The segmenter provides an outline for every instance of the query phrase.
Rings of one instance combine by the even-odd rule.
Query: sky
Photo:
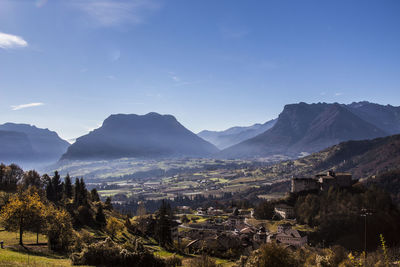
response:
[[[70,140],[99,127],[110,114],[123,113],[145,114],[151,112],[174,115],[184,126],[195,132],[203,130],[221,130],[234,126],[265,122],[278,116],[285,104],[301,102],[331,102],[348,103],[365,100],[382,104],[400,106],[400,0],[337,0],[333,1],[307,0],[245,0],[125,0],[57,0],[0,0],[0,123],[11,122],[26,123],[57,131],[61,137]]]

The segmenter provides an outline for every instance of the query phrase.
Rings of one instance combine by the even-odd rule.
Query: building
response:
[[[277,216],[282,219],[291,219],[295,218],[295,212],[293,207],[286,204],[278,204],[274,207],[274,211]]]
[[[328,171],[327,173],[318,174],[313,178],[292,178],[291,185],[291,192],[296,193],[304,191],[309,191],[313,190],[324,191],[328,190],[331,187],[341,188],[342,187],[349,187],[353,185],[352,175],[349,173],[336,173],[332,171]]]
[[[303,246],[307,244],[307,235],[305,235],[305,233],[292,228],[293,227],[289,224],[283,224],[278,226],[278,228],[277,233],[268,236],[268,241],[266,242],[272,242],[270,241],[274,240],[278,243],[282,243],[283,244],[292,246],[299,247]]]

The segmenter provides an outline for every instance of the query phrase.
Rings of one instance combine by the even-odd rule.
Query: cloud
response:
[[[177,76],[171,76],[171,77],[174,81],[179,82],[180,80],[181,79]]]
[[[111,80],[115,80],[117,78],[113,75],[108,75],[105,77]]]
[[[15,105],[11,106],[12,110],[18,110],[26,108],[35,107],[44,105],[44,103],[38,102],[34,102],[36,103],[23,104],[19,105]]]
[[[132,0],[128,1],[118,0],[78,0],[74,1],[71,1],[72,5],[88,16],[89,19],[98,26],[107,27],[116,26],[128,23],[131,24],[139,24],[143,22],[146,15],[151,11],[158,9],[160,6],[153,0]]]
[[[344,94],[340,92],[338,92],[334,94],[336,95],[334,96],[340,96]]]
[[[6,49],[10,49],[23,47],[27,47],[28,45],[27,41],[26,41],[21,37],[14,35],[4,33],[0,32],[0,48]]]
[[[49,0],[36,0],[35,3],[36,7],[40,8],[41,7],[45,5],[48,1]]]
[[[243,28],[244,27],[236,27],[220,26],[220,30],[221,34],[224,38],[231,39],[239,39],[247,35],[249,32],[248,30]]]

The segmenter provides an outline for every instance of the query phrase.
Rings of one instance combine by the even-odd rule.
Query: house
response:
[[[289,224],[283,224],[278,226],[278,228],[277,233],[268,236],[268,240],[266,241],[270,242],[274,240],[279,243],[281,243],[287,245],[298,247],[304,246],[307,242],[307,235],[305,235],[305,233],[292,228],[293,227]]]
[[[277,216],[282,219],[290,219],[295,218],[295,214],[294,209],[293,207],[286,204],[279,204],[275,206],[274,211]]]
[[[260,227],[256,232],[253,237],[253,240],[258,243],[266,243],[267,239],[267,232],[265,228],[264,227]]]
[[[197,210],[196,214],[199,215],[206,215],[207,213],[207,209],[202,209],[204,208],[199,207]]]

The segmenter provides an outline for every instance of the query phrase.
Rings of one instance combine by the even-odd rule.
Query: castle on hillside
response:
[[[291,185],[291,192],[294,193],[305,191],[314,190],[325,191],[332,187],[338,187],[336,188],[345,187],[349,187],[353,185],[352,175],[349,173],[336,173],[332,171],[328,171],[327,173],[318,174],[313,178],[292,178]]]

